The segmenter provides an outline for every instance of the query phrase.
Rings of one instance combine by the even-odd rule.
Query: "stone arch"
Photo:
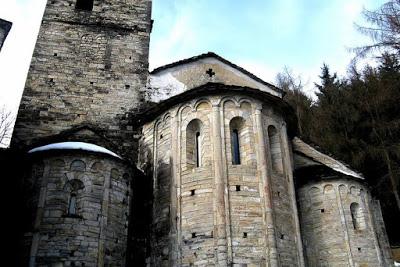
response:
[[[350,194],[354,196],[358,196],[359,194],[359,190],[354,186],[350,186]]]
[[[271,161],[272,171],[276,173],[283,174],[283,166],[282,151],[281,144],[280,133],[275,126],[271,125],[269,125],[267,129],[268,133],[269,148],[271,159]]]
[[[200,110],[204,108],[206,109],[210,109],[211,108],[211,104],[209,100],[204,98],[202,98],[198,100],[194,103],[193,109],[196,111]]]
[[[338,187],[339,193],[342,195],[346,195],[348,193],[347,188],[348,187],[344,184],[340,184]]]
[[[102,172],[104,167],[104,166],[100,161],[96,161],[92,163],[91,167],[91,171],[95,173]]]
[[[162,122],[165,124],[170,120],[171,116],[172,115],[168,112],[166,113],[165,113],[162,119]]]
[[[82,172],[86,170],[86,165],[84,161],[77,159],[75,160],[73,160],[70,165],[70,171],[80,171]]]
[[[324,194],[328,194],[333,192],[334,189],[332,184],[328,184],[324,186]]]
[[[183,105],[179,107],[177,112],[181,120],[183,118],[183,114],[188,113],[191,111],[192,111],[192,107],[190,105],[186,104]]]

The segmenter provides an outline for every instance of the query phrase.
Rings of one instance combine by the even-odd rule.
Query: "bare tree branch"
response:
[[[363,15],[366,21],[372,25],[365,25],[367,26],[356,24],[355,25],[358,31],[365,35],[370,37],[374,43],[372,44],[354,48],[352,50],[358,57],[364,57],[368,54],[374,51],[381,50],[391,52],[395,52],[400,56],[400,0],[391,0],[383,5],[376,11],[363,10]]]
[[[14,117],[13,117],[11,112],[9,111],[8,111],[4,106],[0,108],[0,147],[7,147],[11,138],[12,130],[12,126],[14,121]]]

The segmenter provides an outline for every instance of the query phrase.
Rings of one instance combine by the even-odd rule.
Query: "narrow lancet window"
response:
[[[199,119],[193,119],[188,125],[186,129],[186,160],[187,168],[190,169],[201,167],[203,163],[203,156],[204,143],[203,145],[204,139],[204,135],[202,123]]]
[[[235,165],[240,165],[240,150],[239,137],[239,133],[237,129],[233,129],[232,134],[232,164]]]
[[[195,158],[196,156],[196,167],[200,167],[201,163],[201,151],[200,136],[200,132],[196,132],[196,137],[195,141],[196,149],[196,153]]]
[[[268,128],[268,133],[270,150],[271,160],[272,170],[276,173],[283,173],[283,163],[280,138],[279,136],[279,132],[277,130],[274,126],[270,125]]]
[[[69,215],[76,215],[76,203],[77,203],[76,199],[76,195],[75,193],[71,193],[69,201],[68,212]]]
[[[74,178],[66,183],[65,188],[64,188],[67,194],[68,192],[68,199],[66,199],[68,202],[66,208],[65,214],[66,216],[70,216],[75,218],[81,216],[78,216],[79,208],[78,210],[79,204],[79,200],[81,197],[82,191],[84,187],[83,182]]]
[[[354,230],[362,230],[366,228],[366,223],[364,218],[363,211],[359,204],[354,202],[350,206],[351,216]]]
[[[77,0],[75,8],[79,10],[92,11],[93,9],[93,1],[95,0]]]

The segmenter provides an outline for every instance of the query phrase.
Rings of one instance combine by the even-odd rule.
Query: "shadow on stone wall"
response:
[[[3,255],[7,255],[1,261],[3,266],[26,266],[26,261],[29,256],[28,244],[24,244],[24,232],[27,230],[32,229],[32,221],[31,219],[32,213],[29,207],[29,199],[26,195],[26,190],[24,187],[24,179],[25,175],[28,171],[27,166],[29,166],[28,159],[21,154],[21,153],[11,149],[0,149],[0,176],[2,183],[1,189],[2,188],[1,198],[3,232],[2,239],[3,244],[5,244],[5,250]]]

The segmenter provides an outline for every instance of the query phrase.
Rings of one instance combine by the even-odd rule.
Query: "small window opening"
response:
[[[359,246],[358,249],[359,253],[361,250],[361,248]]]
[[[280,196],[280,192],[278,190],[277,195],[279,198]]]
[[[192,238],[196,238],[196,233],[194,232],[191,234]]]
[[[283,235],[285,234],[280,234],[280,239],[282,239],[283,240],[285,236]]]
[[[359,204],[354,202],[350,205],[350,209],[353,226],[354,229],[357,230],[363,230],[366,228],[366,224],[362,208]]]
[[[201,162],[200,161],[201,150],[200,141],[200,132],[196,132],[196,137],[195,141],[196,151],[195,150],[196,154],[196,167],[200,167]]]
[[[195,194],[195,189],[190,190],[191,192],[191,196],[194,196]]]
[[[77,0],[76,5],[76,9],[80,10],[91,11],[93,10],[93,0]]]
[[[323,209],[321,209],[320,212],[323,213],[326,211]]]
[[[68,212],[69,215],[76,215],[76,206],[77,202],[76,195],[75,193],[71,193],[69,201]]]
[[[239,138],[239,134],[237,129],[234,129],[232,132],[232,164],[235,165],[240,165],[240,149]]]
[[[160,138],[161,139],[163,139],[163,135],[161,133]]]
[[[248,235],[247,232],[243,232],[243,238],[247,238]]]
[[[58,54],[56,53],[54,53],[54,55],[56,58]]]
[[[125,89],[129,89],[130,87],[130,85],[125,85]]]
[[[93,85],[95,83],[91,81],[90,84]]]
[[[236,191],[241,191],[241,186],[240,185],[236,185]]]

